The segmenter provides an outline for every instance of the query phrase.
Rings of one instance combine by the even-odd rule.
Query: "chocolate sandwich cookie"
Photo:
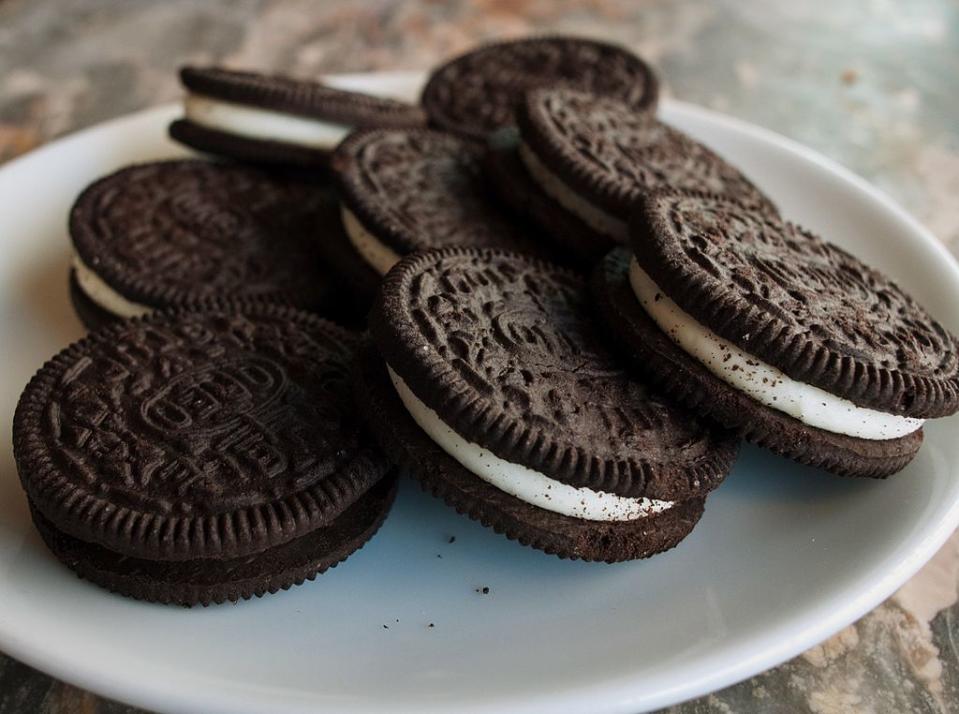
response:
[[[655,74],[645,62],[627,49],[607,43],[572,37],[554,36],[498,42],[482,46],[447,62],[432,73],[422,93],[421,101],[432,127],[482,140],[496,130],[513,124],[514,107],[526,91],[536,87],[561,85],[580,88],[593,94],[613,96],[621,100],[635,112],[655,109],[659,84]]]
[[[314,184],[242,166],[194,160],[149,163],[125,168],[92,184],[79,196],[70,213],[69,228],[75,251],[70,289],[80,318],[92,329],[105,322],[222,297],[267,296],[308,310],[323,311],[331,301],[332,283],[324,267],[318,244],[325,239],[325,228],[316,218],[333,198]]]
[[[599,311],[640,370],[669,396],[733,429],[748,439],[798,461],[843,475],[883,477],[902,469],[921,447],[923,419],[953,414],[959,407],[959,346],[956,339],[890,279],[834,245],[773,215],[758,213],[725,198],[703,194],[663,192],[641,200],[631,223],[632,255],[622,249],[607,257],[593,276]]]
[[[14,418],[14,456],[36,525],[53,553],[81,576],[117,592],[140,599],[189,605],[244,599],[296,585],[343,560],[373,535],[388,511],[396,485],[389,464],[361,427],[352,399],[349,372],[362,338],[309,313],[265,302],[225,303],[198,310],[161,313],[112,325],[66,348],[40,369],[21,395]]]
[[[184,118],[174,121],[168,129],[172,138],[198,150],[249,162],[307,167],[324,166],[331,151],[355,127],[412,127],[425,125],[425,116],[419,107],[399,101],[334,88],[318,82],[211,67],[184,67],[179,76],[187,92],[184,102]]]
[[[386,277],[370,318],[370,329],[379,352],[366,350],[359,359],[356,392],[363,412],[383,448],[429,490],[459,511],[511,538],[562,557],[612,562],[645,557],[675,546],[699,520],[706,495],[721,482],[733,464],[737,443],[725,430],[705,426],[689,414],[656,397],[622,368],[596,335],[585,282],[578,274],[532,257],[502,251],[454,248],[409,255]]]
[[[449,246],[470,246],[509,249],[533,254],[553,256],[528,227],[503,214],[490,198],[482,172],[483,145],[445,133],[427,130],[360,130],[348,137],[336,150],[331,160],[331,171],[341,199],[343,224],[350,243],[376,276],[383,276],[403,256],[413,252]]]
[[[573,220],[588,227],[593,234],[594,258],[604,254],[613,246],[627,242],[627,222],[634,202],[644,193],[663,188],[706,191],[734,198],[759,211],[777,212],[771,201],[735,167],[689,136],[657,120],[651,112],[637,112],[624,102],[564,88],[547,88],[528,92],[517,108],[518,139],[515,153],[525,173],[511,182],[499,184],[504,195],[534,191],[538,201],[550,201],[553,211],[539,210],[536,215],[547,234],[561,235],[562,226]]]

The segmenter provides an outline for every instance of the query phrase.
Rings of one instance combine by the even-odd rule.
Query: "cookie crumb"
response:
[[[428,624],[428,628],[434,628],[434,622],[433,624],[432,622]]]
[[[456,541],[456,537],[454,536],[450,536],[448,540],[448,543],[451,544],[455,542]]]
[[[487,586],[483,586],[483,587],[474,589],[476,593],[478,593],[485,594],[483,595],[489,594],[490,590],[491,589]]]

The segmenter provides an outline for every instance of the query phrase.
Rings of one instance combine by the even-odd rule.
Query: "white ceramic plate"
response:
[[[19,391],[43,361],[82,333],[65,294],[69,251],[65,229],[68,206],[86,183],[124,164],[185,153],[166,140],[165,127],[178,109],[162,106],[78,133],[0,168],[0,331],[4,371],[0,388],[0,649],[56,676],[101,694],[157,710],[255,712],[505,710],[516,712],[631,712],[663,706],[720,688],[777,664],[832,634],[885,599],[933,554],[959,522],[959,443],[955,418],[929,424],[921,454],[907,470],[886,482],[838,479],[746,447],[732,475],[709,501],[701,524],[678,549],[648,561],[612,566],[566,562],[517,545],[462,517],[405,482],[395,509],[379,535],[349,561],[310,584],[253,602],[189,610],[143,604],[112,595],[77,579],[47,553],[29,523],[9,445],[10,423]],[[934,238],[875,189],[818,155],[769,132],[671,100],[661,114],[738,163],[793,217],[889,272],[952,329],[959,328],[959,268]],[[366,75],[338,79],[347,86],[414,98],[420,75]]]

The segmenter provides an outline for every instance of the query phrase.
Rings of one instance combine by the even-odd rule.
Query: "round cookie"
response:
[[[492,250],[449,248],[407,257],[387,276],[370,317],[370,329],[382,359],[368,353],[360,359],[356,393],[379,443],[427,487],[459,510],[514,538],[564,557],[612,562],[647,556],[676,545],[689,532],[701,514],[703,498],[729,473],[737,444],[726,431],[705,426],[689,414],[653,396],[615,361],[595,332],[584,280],[575,273],[528,256]]]
[[[844,251],[794,225],[720,197],[690,193],[661,192],[640,201],[632,223],[633,255],[613,254],[598,268],[593,282],[601,314],[642,371],[659,383],[668,395],[711,416],[750,439],[789,457],[845,475],[882,477],[901,470],[921,446],[923,419],[954,413],[959,405],[959,345],[951,335],[891,280]]]
[[[456,245],[507,249],[551,257],[553,253],[541,244],[529,228],[503,213],[490,198],[482,173],[483,145],[448,134],[427,130],[362,130],[354,133],[338,147],[331,160],[332,174],[339,190],[344,228],[355,251],[378,275],[384,275],[402,256],[419,251]]]
[[[495,130],[512,125],[514,108],[525,92],[533,88],[558,85],[576,87],[595,94],[618,97],[635,111],[646,111],[655,108],[658,96],[659,81],[653,71],[643,60],[624,48],[602,42],[573,37],[548,36],[487,44],[451,60],[433,71],[420,98],[431,125],[442,130],[482,139]]]
[[[683,133],[657,120],[652,112],[637,112],[622,101],[564,88],[545,88],[528,92],[518,106],[516,116],[520,136],[516,151],[525,171],[544,197],[553,203],[556,212],[577,218],[589,226],[601,246],[627,242],[627,222],[634,203],[643,194],[664,188],[705,191],[731,197],[759,211],[777,213],[773,203],[738,170],[705,146]]]
[[[198,310],[161,313],[108,326],[62,351],[39,370],[21,395],[14,418],[14,454],[20,478],[40,530],[55,553],[84,577],[133,597],[188,604],[243,598],[291,586],[338,562],[373,535],[392,499],[389,475],[392,468],[361,427],[352,399],[348,372],[363,339],[309,313],[265,302],[226,303]]]
[[[588,521],[569,517],[525,503],[502,490],[479,479],[435,443],[412,419],[396,395],[381,358],[375,350],[365,350],[358,365],[360,372],[356,394],[362,409],[384,427],[376,432],[380,442],[406,472],[414,475],[425,490],[459,512],[505,536],[520,543],[563,558],[613,562],[645,558],[672,548],[690,533],[702,515],[705,498],[688,498],[667,511],[645,517],[640,528],[632,522],[616,522]]]
[[[323,311],[332,299],[332,281],[325,270],[318,245],[326,236],[316,217],[331,200],[331,195],[312,184],[241,166],[195,160],[148,163],[125,168],[92,184],[79,197],[71,210],[69,226],[75,252],[72,280],[77,288],[74,302],[85,323],[110,316],[125,318],[222,297],[267,297],[313,311]]]
[[[178,141],[198,150],[248,162],[306,167],[325,166],[331,150],[355,127],[417,127],[426,123],[421,108],[403,102],[330,87],[318,82],[211,67],[184,67],[179,74],[187,92],[184,102],[184,118],[174,121],[169,128],[170,135]]]

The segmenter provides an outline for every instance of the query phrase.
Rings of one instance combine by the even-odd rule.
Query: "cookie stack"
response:
[[[730,474],[741,438],[842,476],[885,477],[903,468],[921,448],[923,420],[959,411],[959,343],[891,279],[783,217],[763,189],[710,148],[655,118],[659,81],[647,63],[621,47],[579,38],[543,37],[486,45],[434,69],[417,106],[338,90],[316,82],[213,68],[183,69],[184,116],[169,127],[173,139],[227,161],[179,160],[129,167],[88,187],[79,197],[68,221],[76,255],[70,281],[76,313],[94,332],[44,365],[22,395],[13,428],[16,462],[37,528],[55,555],[85,578],[132,597],[187,605],[248,598],[308,580],[361,547],[388,514],[399,467],[456,510],[521,543],[561,557],[610,562],[644,558],[674,547],[695,528],[709,495]]]

